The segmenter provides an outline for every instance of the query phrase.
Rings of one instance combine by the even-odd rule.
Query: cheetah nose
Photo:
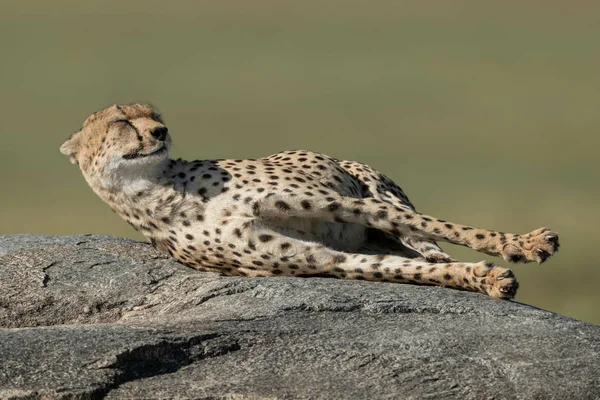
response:
[[[165,140],[168,133],[168,129],[165,127],[156,127],[150,132],[153,137],[158,140],[163,141]]]

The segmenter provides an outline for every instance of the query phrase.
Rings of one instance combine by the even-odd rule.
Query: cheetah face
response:
[[[148,172],[168,159],[168,150],[172,143],[167,129],[159,115],[152,107],[142,104],[116,105],[100,111],[89,117],[84,123],[82,129],[77,132],[62,145],[60,149],[63,154],[68,155],[73,163],[78,164],[87,179],[106,181],[133,174],[139,175],[145,171]]]

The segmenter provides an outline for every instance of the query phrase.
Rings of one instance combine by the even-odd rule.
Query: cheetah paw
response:
[[[558,234],[546,228],[541,228],[526,234],[517,236],[510,242],[505,244],[502,250],[502,256],[507,261],[515,263],[523,262],[523,263],[535,261],[539,264],[543,263],[559,249],[559,241]]]
[[[509,269],[497,266],[483,261],[479,266],[474,269],[474,275],[483,279],[479,281],[480,285],[480,290],[492,297],[507,299],[512,299],[516,294],[519,285],[514,276],[513,272]]]

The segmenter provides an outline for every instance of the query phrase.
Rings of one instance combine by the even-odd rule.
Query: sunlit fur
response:
[[[543,262],[559,250],[558,235],[545,227],[520,235],[471,227],[418,213],[401,188],[380,172],[360,162],[340,160],[312,151],[286,151],[255,160],[171,160],[168,156],[171,139],[158,113],[148,105],[134,104],[110,107],[94,114],[86,120],[81,129],[62,145],[61,151],[79,166],[89,185],[119,215],[149,238],[155,247],[187,265],[202,271],[211,271],[240,276],[327,276],[341,278],[444,286],[482,292],[494,297],[511,298],[515,295],[518,285],[511,271],[484,261],[477,263],[456,262],[436,244],[439,240],[469,247],[484,254],[499,255],[509,262]]]
[[[61,146],[61,152],[71,157],[71,161],[79,165],[84,176],[92,189],[97,187],[110,191],[120,190],[135,191],[148,184],[158,177],[168,161],[168,150],[172,144],[170,136],[163,142],[152,137],[150,133],[155,127],[164,127],[163,121],[153,108],[147,105],[136,104],[130,105],[113,106],[93,114],[84,122],[83,127]],[[149,155],[136,158],[125,158],[127,154]],[[166,151],[151,154],[164,146]]]

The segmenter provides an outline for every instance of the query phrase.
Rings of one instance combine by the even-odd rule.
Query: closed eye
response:
[[[139,141],[142,141],[142,137],[139,132],[138,130],[129,120],[125,119],[116,119],[111,121],[110,120],[110,124],[118,124],[120,123],[125,125],[133,129],[136,134]]]
[[[122,123],[128,125],[132,127],[134,127],[132,123],[129,120],[125,119],[116,119],[111,121],[110,120],[110,124],[115,124]]]

